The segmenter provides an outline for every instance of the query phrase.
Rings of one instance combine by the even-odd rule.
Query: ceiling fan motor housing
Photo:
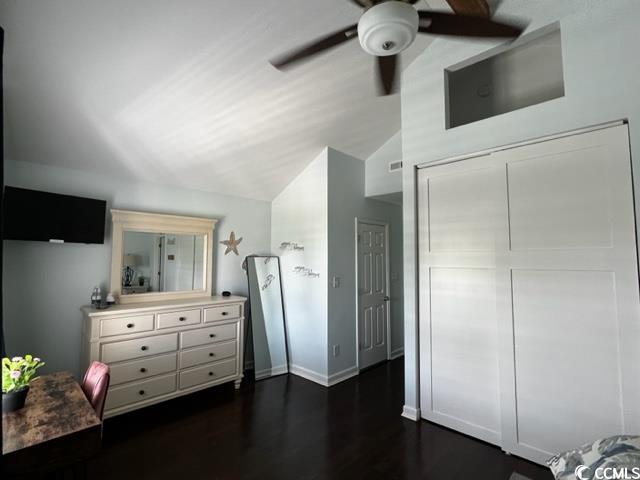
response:
[[[419,23],[419,17],[415,8],[410,4],[394,0],[381,3],[370,8],[361,17],[358,24],[358,35],[361,46],[367,53],[377,56],[386,56],[395,55],[406,49],[415,39]]]

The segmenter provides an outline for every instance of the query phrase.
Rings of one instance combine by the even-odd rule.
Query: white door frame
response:
[[[361,224],[377,225],[385,227],[385,278],[385,295],[390,298],[386,303],[387,357],[387,361],[391,359],[391,309],[390,280],[390,250],[389,246],[390,234],[389,222],[364,218],[355,217],[355,233],[354,237],[355,245],[355,295],[356,299],[355,303],[356,307],[355,311],[356,337],[355,335],[356,357],[356,368],[360,371],[359,321],[360,303],[358,260],[359,262],[359,250],[358,227]]]

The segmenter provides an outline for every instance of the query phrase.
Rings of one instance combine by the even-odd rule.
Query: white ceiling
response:
[[[360,10],[347,0],[1,0],[0,23],[5,30],[5,158],[104,172],[165,184],[267,200],[272,199],[327,145],[364,160],[400,129],[400,96],[376,97],[373,76],[373,60],[353,42],[286,73],[275,70],[266,61],[274,55],[358,20]],[[403,56],[405,66],[426,48],[431,39],[423,35]]]

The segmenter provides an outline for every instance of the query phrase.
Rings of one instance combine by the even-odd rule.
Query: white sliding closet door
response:
[[[632,180],[627,126],[620,126],[503,151],[492,155],[505,164],[508,187],[510,247],[504,259],[500,296],[507,299],[500,315],[500,329],[504,336],[502,356],[503,447],[508,451],[541,462],[556,453],[609,435],[640,432],[640,318]]]
[[[419,171],[420,273],[420,341],[422,398],[421,411],[425,418],[496,444],[500,444],[500,419],[498,326],[496,311],[496,251],[506,248],[507,231],[506,186],[503,167],[488,156],[468,161],[437,166]]]
[[[425,418],[500,445],[508,451],[541,463],[557,452],[609,435],[640,432],[640,311],[630,159],[626,125],[499,151],[482,157],[426,168],[419,171],[421,410]]]

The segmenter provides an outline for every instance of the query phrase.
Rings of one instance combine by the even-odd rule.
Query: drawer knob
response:
[[[146,373],[147,371],[147,369],[143,367],[141,369],[140,367],[140,372],[142,373]]]
[[[228,315],[228,312],[224,311],[220,314],[222,314],[224,316]]]
[[[210,338],[214,338],[216,335],[212,333],[210,334],[209,335]]]
[[[179,316],[179,321],[186,321],[187,319],[186,317],[182,316],[180,318]]]
[[[141,350],[144,351],[148,350],[148,347],[147,346],[143,346],[142,345]]]
[[[208,372],[209,374],[209,376],[213,376],[214,374],[214,372],[210,372],[212,371]]]
[[[136,324],[130,323],[129,323],[125,326],[128,328],[133,328],[135,325]]]
[[[140,390],[138,393],[140,394],[138,395],[142,395],[141,396],[145,394],[145,391],[144,390]]]
[[[214,356],[214,353],[209,353],[209,356],[212,357]]]

